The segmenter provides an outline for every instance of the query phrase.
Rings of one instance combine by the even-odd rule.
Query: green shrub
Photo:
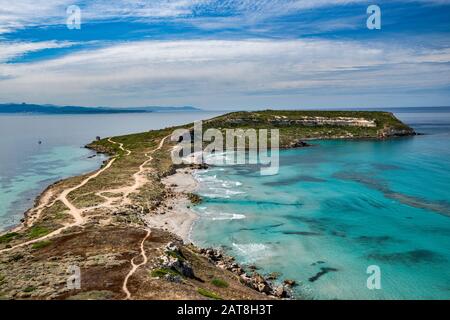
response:
[[[179,253],[175,251],[171,250],[170,250],[166,252],[167,254],[168,255],[174,258],[176,258],[180,260],[181,261],[185,261],[186,259]]]
[[[224,300],[221,297],[214,293],[202,288],[198,288],[197,292],[201,295],[206,297],[209,298],[217,300]]]
[[[151,274],[152,277],[163,277],[168,274],[171,275],[176,276],[180,276],[180,275],[177,271],[167,268],[160,268],[158,269],[152,270],[150,274]]]
[[[18,233],[14,232],[9,232],[11,233],[7,233],[1,236],[0,237],[0,243],[7,243],[14,239],[15,237],[19,235]]]
[[[222,288],[226,288],[230,285],[227,282],[221,279],[218,279],[216,278],[212,280],[211,283],[217,287]]]
[[[31,286],[26,287],[24,290],[23,288],[23,292],[28,292],[26,293],[32,292],[37,289],[35,288],[37,287]]]
[[[38,238],[47,234],[50,232],[47,228],[39,226],[34,226],[36,227],[31,228],[28,233],[28,237],[31,238]]]
[[[51,244],[51,241],[50,240],[47,240],[43,241],[37,242],[33,244],[32,245],[32,249],[40,249],[45,247]]]

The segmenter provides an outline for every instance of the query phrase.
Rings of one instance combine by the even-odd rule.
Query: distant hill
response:
[[[3,113],[13,114],[22,113],[45,114],[106,114],[129,113],[140,113],[163,112],[180,112],[201,111],[201,109],[189,106],[177,107],[165,107],[155,106],[131,108],[121,108],[99,107],[64,106],[30,104],[23,103],[19,104],[10,103],[12,104],[0,104],[0,114]]]

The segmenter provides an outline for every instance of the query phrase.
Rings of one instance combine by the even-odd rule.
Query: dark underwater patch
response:
[[[282,231],[283,234],[289,235],[293,235],[310,236],[318,236],[322,235],[321,233],[305,231]]]
[[[276,187],[277,186],[286,186],[293,185],[300,182],[310,182],[317,183],[326,182],[326,180],[306,175],[299,175],[301,176],[292,177],[275,181],[272,181],[263,183],[263,185]]]
[[[247,205],[252,206],[256,205],[260,206],[264,205],[285,206],[295,207],[299,208],[303,206],[303,203],[299,202],[291,203],[286,203],[271,201],[257,201],[242,199],[236,199],[230,198],[226,199],[216,198],[209,198],[205,201],[209,203],[228,204],[233,203],[237,203],[241,206],[245,206]]]
[[[314,282],[318,280],[321,277],[326,274],[330,272],[334,272],[338,271],[338,269],[329,267],[321,267],[319,272],[315,275],[311,277],[308,279],[310,282]]]
[[[377,163],[373,163],[375,164],[371,164],[373,168],[377,169],[378,170],[384,171],[391,170],[398,170],[403,169],[400,167],[395,165],[385,164]]]
[[[429,201],[419,197],[411,196],[396,192],[392,191],[384,194],[387,198],[392,199],[398,201],[403,204],[413,207],[426,210],[433,211],[446,216],[450,216],[450,203],[446,201]]]
[[[346,233],[345,233],[341,231],[332,230],[330,233],[332,235],[338,237],[345,238],[347,237]]]
[[[251,228],[241,228],[238,230],[243,231],[249,231],[266,230],[276,228],[281,226],[285,224],[281,223],[279,224],[267,225],[267,226]]]
[[[387,242],[400,242],[392,237],[390,236],[385,235],[387,236],[360,236],[355,238],[355,242],[356,241],[360,243],[372,245],[379,245],[384,244]]]
[[[431,201],[415,196],[411,196],[391,190],[385,181],[372,178],[366,175],[359,173],[344,171],[334,173],[333,177],[338,179],[356,182],[364,185],[369,188],[376,190],[383,193],[384,197],[394,200],[411,207],[432,211],[446,216],[450,216],[450,203],[447,201]]]
[[[402,252],[390,253],[380,253],[380,252],[369,254],[366,258],[385,262],[394,263],[414,263],[433,262],[437,262],[446,261],[445,257],[444,257],[437,253],[429,250],[421,249],[417,249],[419,250],[414,250]]]
[[[324,232],[326,229],[325,225],[326,225],[329,219],[323,218],[318,218],[320,219],[314,218],[306,217],[291,215],[284,215],[283,218],[285,218],[289,220],[295,220],[308,225],[309,228],[315,232]]]

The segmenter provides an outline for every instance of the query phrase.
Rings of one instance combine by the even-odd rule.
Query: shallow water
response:
[[[100,166],[105,157],[100,155],[91,158],[95,153],[82,147],[99,136],[103,137],[120,135],[187,123],[191,121],[209,118],[219,114],[215,112],[202,112],[180,113],[171,113],[85,115],[0,115],[0,230],[16,225],[23,216],[24,211],[31,207],[36,196],[51,183],[61,179],[95,170]]]
[[[260,176],[258,168],[246,166],[236,167],[215,167],[195,174],[201,185],[200,193],[205,201],[195,209],[201,217],[195,225],[192,236],[194,241],[201,246],[222,246],[245,264],[255,264],[263,272],[280,272],[283,278],[295,279],[302,284],[295,289],[298,296],[322,299],[450,299],[450,150],[450,113],[427,114],[399,113],[398,117],[409,123],[418,131],[427,135],[383,141],[329,141],[315,142],[316,147],[283,151],[280,155],[280,173],[275,176]],[[367,289],[367,267],[374,264],[381,268],[381,290]]]

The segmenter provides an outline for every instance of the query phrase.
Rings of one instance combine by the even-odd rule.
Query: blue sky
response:
[[[129,0],[70,1],[61,0],[0,0],[0,102],[20,102],[94,106],[192,105],[208,109],[234,109],[320,107],[389,107],[450,105],[450,0],[405,0],[383,1],[337,0]],[[380,5],[383,24],[381,30],[370,30],[366,27],[367,7],[372,4]],[[75,4],[81,8],[81,30],[68,29],[66,8]]]

